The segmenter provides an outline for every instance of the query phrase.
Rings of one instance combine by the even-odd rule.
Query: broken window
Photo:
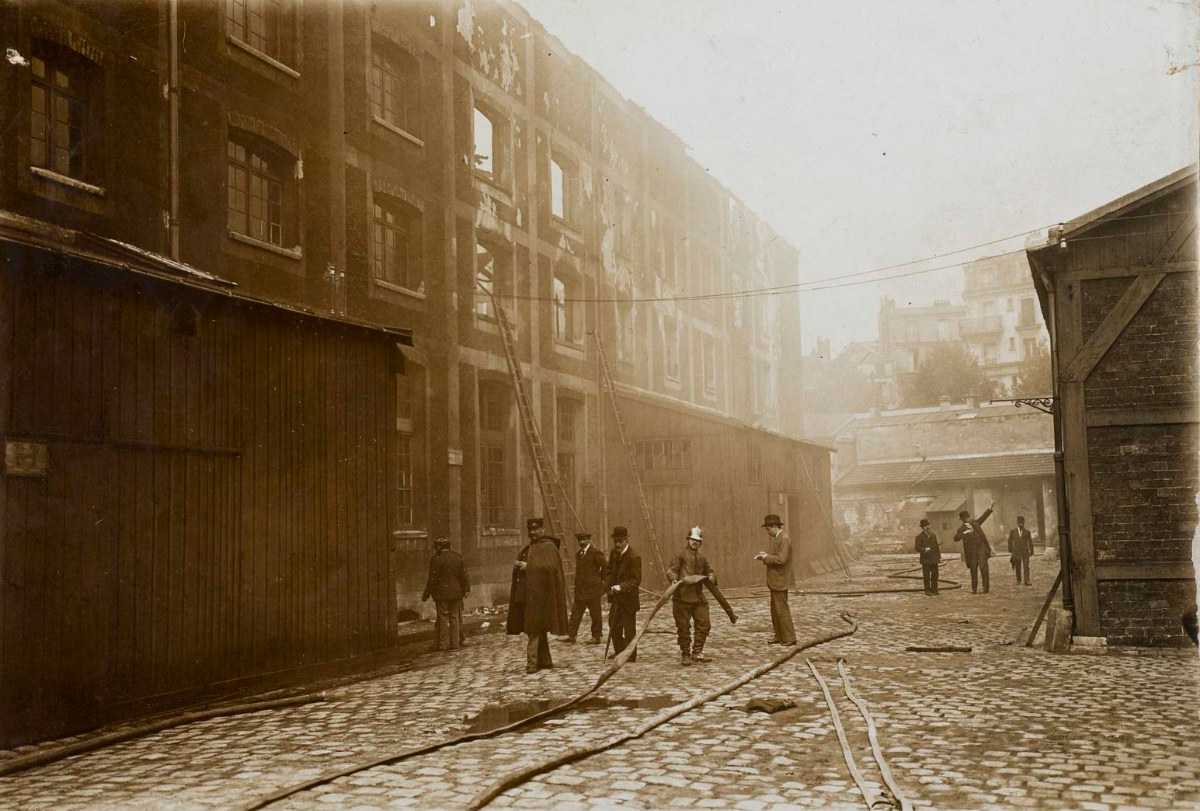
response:
[[[667,379],[676,383],[680,380],[679,341],[678,326],[675,319],[665,315],[663,321],[663,350],[664,372]]]
[[[493,179],[499,179],[499,163],[497,145],[497,135],[495,123],[491,115],[477,106],[474,108],[473,127],[474,149],[474,168],[478,171]]]
[[[497,292],[495,287],[496,271],[496,261],[492,251],[477,241],[476,246],[476,273],[475,308],[476,315],[484,319],[495,320],[496,316],[495,303],[492,296]]]
[[[555,338],[560,342],[582,345],[584,334],[584,323],[580,284],[574,273],[560,272],[553,278],[553,296]]]
[[[716,348],[714,340],[711,335],[702,335],[700,341],[701,345],[703,390],[706,395],[713,396],[717,393],[717,371]]]

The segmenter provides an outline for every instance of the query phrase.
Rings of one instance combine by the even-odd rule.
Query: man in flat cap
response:
[[[938,595],[938,580],[940,556],[940,549],[937,535],[932,531],[929,519],[923,518],[919,522],[920,530],[915,539],[915,549],[918,553],[922,569],[923,588],[926,595]]]
[[[450,549],[450,539],[442,535],[434,540],[434,553],[430,560],[427,582],[423,593],[422,602],[434,598],[436,609],[436,634],[434,648],[440,651],[455,650],[463,646],[462,622],[463,598],[469,594],[470,587],[462,556]]]
[[[762,525],[769,537],[768,549],[757,554],[755,558],[764,564],[766,571],[766,580],[770,595],[770,606],[773,634],[768,644],[795,645],[797,640],[788,600],[788,590],[795,584],[792,561],[792,544],[789,536],[783,529],[783,522],[778,514],[767,514]]]
[[[612,532],[613,548],[610,554],[608,569],[608,587],[610,606],[609,619],[610,635],[614,649],[614,656],[621,653],[631,642],[636,633],[636,615],[640,607],[640,585],[642,577],[642,562],[640,556],[629,544],[627,527],[615,526]],[[636,661],[636,649],[627,661]]]
[[[601,599],[607,588],[607,561],[603,552],[591,543],[591,533],[583,531],[576,534],[578,550],[576,554],[574,581],[574,594],[567,636],[563,642],[574,644],[585,610],[590,614],[591,634],[588,644],[598,644],[602,642],[603,624],[601,609]]]
[[[968,511],[964,510],[959,513],[961,524],[954,537],[955,542],[961,542],[963,559],[970,571],[973,594],[977,592],[981,574],[983,594],[990,591],[989,559],[991,555],[991,547],[982,525],[992,513],[992,506],[990,506],[978,519],[972,520]]]

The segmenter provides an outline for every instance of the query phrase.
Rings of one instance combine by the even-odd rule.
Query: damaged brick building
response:
[[[471,568],[473,605],[503,601],[524,518],[544,510],[507,360],[498,305],[515,327],[515,350],[548,457],[581,523],[600,538],[622,523],[644,547],[646,530],[604,385],[596,338],[603,340],[632,452],[646,481],[645,498],[665,550],[697,522],[707,529],[710,556],[728,583],[758,583],[762,570],[750,560],[764,512],[783,513],[806,561],[831,555],[829,449],[800,441],[797,380],[798,320],[795,299],[731,295],[798,282],[798,253],[688,156],[680,140],[627,100],[514,4],[459,2],[96,3],[0,1],[0,30],[12,50],[0,76],[0,235],[5,261],[0,304],[0,431],[6,439],[6,473],[0,480],[4,590],[0,606],[0,746],[60,734],[155,707],[190,703],[212,688],[281,683],[370,665],[394,646],[397,610],[417,610],[431,536],[449,534]],[[562,509],[566,533],[577,528],[571,509]]]

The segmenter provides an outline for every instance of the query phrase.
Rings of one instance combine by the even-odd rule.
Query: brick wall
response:
[[[1198,392],[1195,382],[1200,372],[1200,350],[1197,343],[1197,326],[1200,321],[1200,304],[1195,273],[1172,273],[1164,279],[1088,378],[1085,391],[1088,408],[1154,407],[1196,405]],[[1131,283],[1128,278],[1087,281],[1083,286],[1084,335],[1090,335]]]
[[[1195,604],[1195,584],[1190,581],[1144,581],[1102,581],[1098,585],[1101,631],[1111,645],[1171,646],[1188,647],[1191,643],[1182,631],[1180,621],[1181,614]]]
[[[1116,562],[1190,560],[1192,538],[1197,519],[1195,494],[1200,486],[1200,476],[1197,471],[1198,431],[1197,424],[1089,429],[1088,436],[1093,512],[1093,531],[1097,562]]]

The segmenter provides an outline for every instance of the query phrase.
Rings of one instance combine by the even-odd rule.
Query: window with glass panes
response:
[[[290,61],[293,55],[295,40],[293,17],[293,3],[289,0],[226,0],[226,10],[230,35],[254,49],[274,59],[284,62]]]
[[[664,356],[664,369],[666,377],[671,380],[677,381],[680,377],[679,344],[678,329],[676,321],[669,317],[664,317],[663,322]]]
[[[231,136],[227,143],[228,228],[233,231],[276,246],[284,246],[284,223],[283,202],[286,172],[288,163],[259,141]]]
[[[421,260],[421,232],[420,211],[397,200],[376,194],[373,205],[372,256],[373,274],[375,278],[410,290],[419,291],[424,286]]]
[[[372,48],[372,62],[370,91],[373,116],[411,134],[417,134],[420,108],[418,63],[412,57],[377,41]]]
[[[86,166],[88,101],[85,75],[87,71],[82,58],[48,45],[43,47],[39,44],[30,60],[31,80],[30,113],[30,165],[81,180],[90,167]]]
[[[413,436],[406,434],[402,434],[397,437],[397,457],[398,475],[397,498],[397,520],[399,526],[411,526],[414,522],[413,495],[413,455],[412,450]]]
[[[487,526],[504,526],[507,514],[507,463],[506,444],[508,413],[508,399],[512,392],[498,389],[483,389],[480,398],[480,504],[482,523]]]
[[[576,457],[577,449],[576,424],[579,405],[569,399],[559,399],[558,404],[557,437],[556,447],[558,472],[560,480],[572,503],[576,502]]]

